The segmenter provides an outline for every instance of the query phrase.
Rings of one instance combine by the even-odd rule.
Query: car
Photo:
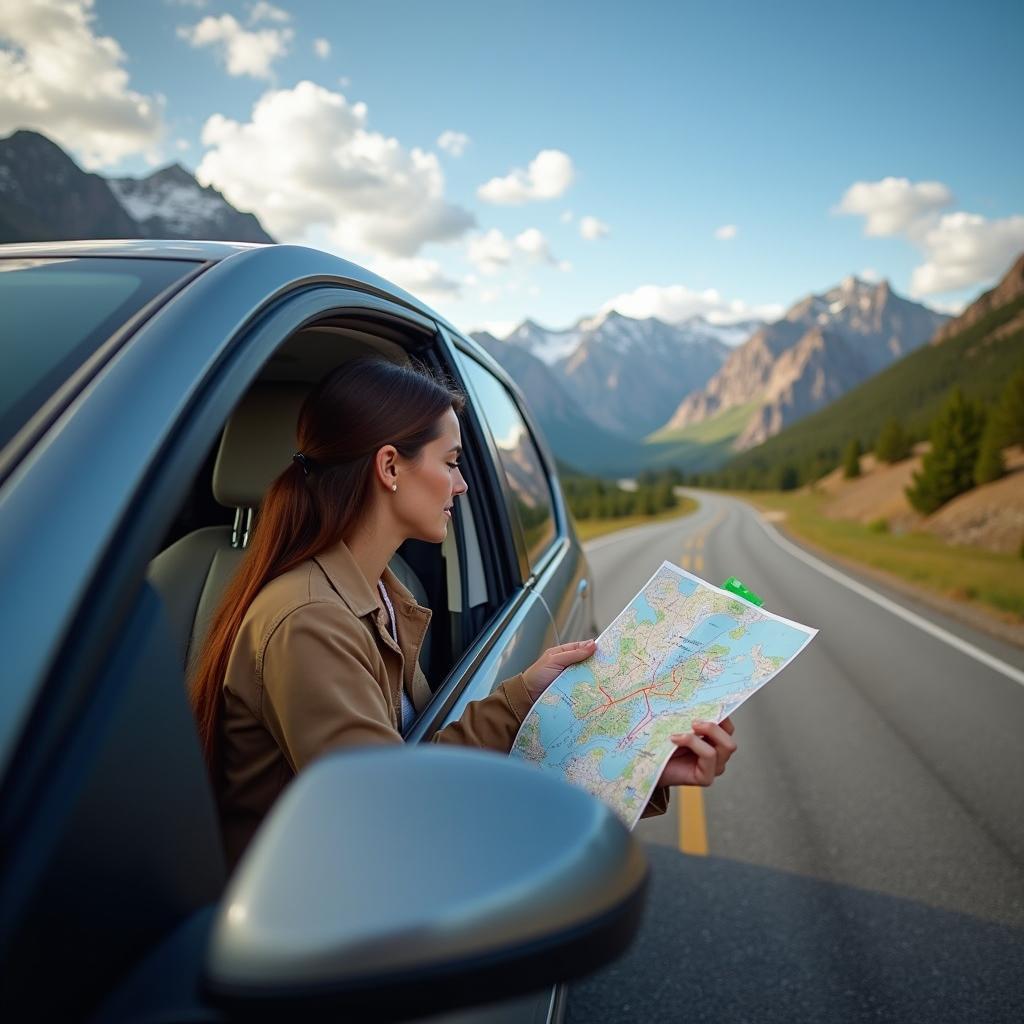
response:
[[[412,296],[342,258],[300,246],[145,240],[0,245],[0,561],[2,577],[0,724],[0,958],[5,1019],[233,1020],[278,1013],[285,1019],[354,1012],[376,1019],[406,1019],[467,1005],[505,1001],[458,1020],[556,1020],[564,1007],[563,981],[622,951],[636,930],[646,877],[643,854],[612,814],[582,791],[493,753],[438,748],[423,742],[547,647],[596,633],[591,576],[562,499],[554,460],[514,383],[479,346]],[[421,661],[434,695],[401,748],[326,755],[287,788],[232,877],[227,878],[213,798],[186,699],[186,676],[213,607],[241,557],[265,486],[292,458],[297,407],[313,381],[347,359],[366,354],[425,365],[459,385],[468,396],[462,424],[467,491],[443,546],[407,542],[391,567],[434,616]]]

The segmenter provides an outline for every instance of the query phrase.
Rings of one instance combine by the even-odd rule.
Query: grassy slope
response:
[[[650,435],[646,441],[645,464],[652,468],[673,466],[687,472],[697,471],[720,465],[732,454],[732,443],[746,425],[753,413],[761,405],[758,400],[731,409],[706,421],[676,430],[662,430]]]
[[[828,551],[886,572],[951,598],[972,602],[997,612],[1007,621],[1024,622],[1024,562],[1017,556],[995,553],[974,548],[950,546],[930,534],[914,533],[900,535],[874,532],[867,527],[848,521],[826,519],[820,511],[824,496],[812,493],[758,491],[739,495],[758,507],[785,512],[785,527],[798,536]]]
[[[934,347],[927,344],[846,394],[825,409],[793,425],[756,448],[737,456],[725,467],[726,471],[752,469],[770,471],[790,462],[797,466],[807,464],[819,452],[831,452],[836,462],[850,439],[856,436],[869,449],[887,417],[898,416],[917,438],[926,438],[928,427],[952,387],[959,385],[968,396],[989,404],[996,400],[1009,376],[1024,365],[1024,329],[993,342],[989,335],[1024,309],[1024,296],[990,313],[972,327]]]

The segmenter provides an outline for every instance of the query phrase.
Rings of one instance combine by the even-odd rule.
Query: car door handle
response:
[[[577,589],[577,593],[578,597],[584,597],[589,587],[589,583],[587,579],[583,578],[579,583]]]

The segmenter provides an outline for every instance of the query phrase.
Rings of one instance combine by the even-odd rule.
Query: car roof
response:
[[[208,263],[218,263],[234,255],[247,252],[250,258],[273,259],[274,251],[291,250],[301,252],[308,264],[308,259],[321,260],[323,273],[344,278],[351,282],[396,299],[442,326],[452,335],[460,339],[475,355],[508,384],[516,387],[499,363],[477,342],[433,309],[402,288],[357,264],[334,254],[313,247],[279,243],[249,243],[222,241],[166,239],[102,239],[98,240],[72,240],[0,244],[0,259],[13,258],[105,257],[114,258],[180,259]],[[259,255],[259,249],[266,253],[265,258]]]

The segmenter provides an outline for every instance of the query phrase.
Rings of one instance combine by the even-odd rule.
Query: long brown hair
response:
[[[391,444],[407,459],[415,459],[426,444],[440,436],[442,415],[450,408],[462,411],[464,396],[423,370],[406,367],[377,358],[360,358],[342,365],[324,377],[305,398],[297,421],[297,444],[307,463],[293,461],[271,484],[256,519],[251,542],[214,615],[192,679],[190,697],[207,765],[215,780],[219,769],[222,687],[232,649],[246,612],[259,591],[271,580],[344,539],[368,506],[372,491],[374,456],[382,446]]]

